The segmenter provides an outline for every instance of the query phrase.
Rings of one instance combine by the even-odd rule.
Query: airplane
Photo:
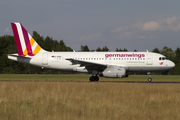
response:
[[[88,79],[91,81],[98,81],[99,79],[98,75],[99,76],[110,78],[121,78],[128,77],[128,72],[147,72],[148,74],[148,82],[152,81],[151,75],[150,77],[150,72],[165,71],[169,70],[175,67],[175,64],[170,60],[169,60],[163,55],[156,53],[145,51],[147,52],[74,52],[76,51],[68,52],[50,52],[45,50],[38,45],[38,44],[27,31],[22,25],[21,23],[15,22],[11,24],[12,28],[17,49],[18,53],[12,54],[8,54],[8,59],[32,65],[37,66],[44,68],[53,69],[61,71],[74,71],[78,72],[89,73],[93,75]]]

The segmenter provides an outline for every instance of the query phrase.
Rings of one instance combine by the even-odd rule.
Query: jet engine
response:
[[[119,78],[128,77],[128,73],[127,75],[125,68],[119,67],[109,67],[111,68],[107,68],[101,73],[100,77],[101,76],[109,78]]]

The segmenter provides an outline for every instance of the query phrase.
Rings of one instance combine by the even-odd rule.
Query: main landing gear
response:
[[[99,80],[99,77],[96,75],[98,75],[98,71],[94,70],[92,72],[92,76],[89,78],[90,82],[94,82]]]
[[[91,82],[96,81],[100,80],[98,79],[100,78],[96,75],[97,76],[91,76],[89,79]]]
[[[147,72],[148,78],[148,82],[151,82],[152,80],[150,73],[151,72]]]

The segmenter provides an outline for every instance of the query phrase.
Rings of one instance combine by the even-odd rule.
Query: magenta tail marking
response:
[[[15,41],[18,53],[19,56],[25,56],[23,53],[22,46],[21,45],[19,36],[16,24],[15,23],[11,23],[11,24],[13,31]]]
[[[21,25],[22,30],[25,42],[27,50],[29,56],[34,56],[32,52],[32,50],[29,38],[28,33],[25,28]]]

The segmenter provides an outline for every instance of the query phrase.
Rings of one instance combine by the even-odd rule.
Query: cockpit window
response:
[[[165,57],[159,57],[159,60],[169,60]]]

